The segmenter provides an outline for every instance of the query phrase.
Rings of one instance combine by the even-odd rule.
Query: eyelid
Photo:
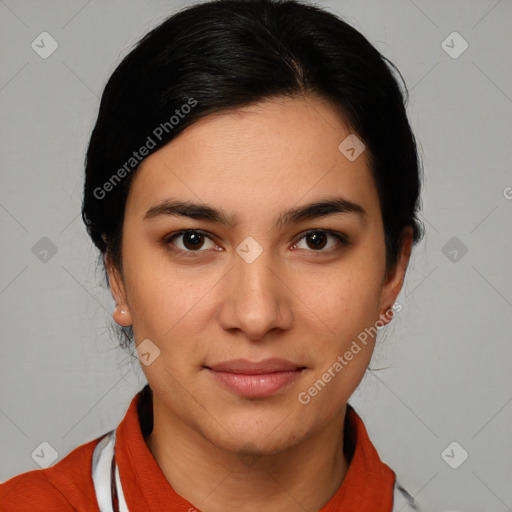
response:
[[[294,242],[294,246],[298,244],[302,239],[313,233],[322,233],[328,236],[332,236],[338,240],[338,244],[334,247],[326,250],[308,250],[306,251],[317,255],[334,253],[342,248],[351,244],[350,237],[344,233],[329,229],[323,228],[317,228],[315,229],[309,229],[301,233],[297,237],[297,242]]]
[[[172,246],[171,251],[188,256],[189,255],[193,255],[204,252],[208,251],[199,249],[195,251],[184,250],[177,247],[173,246],[172,241],[188,232],[192,232],[200,234],[211,240],[211,241],[215,243],[214,238],[212,234],[206,231],[200,229],[193,228],[183,229],[179,231],[166,236],[162,240],[163,245],[167,247]]]

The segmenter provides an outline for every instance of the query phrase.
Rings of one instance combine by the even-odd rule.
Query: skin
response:
[[[177,493],[205,512],[232,510],[251,511],[316,511],[326,504],[340,486],[349,466],[343,451],[343,426],[347,401],[363,377],[370,361],[375,341],[369,337],[367,345],[305,406],[296,397],[309,389],[365,329],[374,325],[394,303],[402,285],[411,252],[412,232],[406,227],[400,257],[394,268],[386,272],[384,231],[378,197],[365,153],[351,162],[337,147],[352,132],[328,102],[312,96],[268,100],[240,109],[209,116],[190,126],[175,139],[142,162],[133,180],[126,205],[122,247],[122,272],[106,260],[112,292],[118,305],[113,318],[121,325],[133,325],[136,345],[148,338],[161,352],[150,365],[141,365],[154,394],[154,429],[145,441],[164,474]],[[268,398],[252,399],[241,397],[220,385],[204,367],[239,357],[257,362],[270,357],[284,358],[306,367],[293,383]],[[354,213],[337,213],[276,228],[273,222],[282,211],[334,196],[332,192],[365,208],[365,219]],[[169,198],[204,203],[238,217],[233,228],[212,221],[165,215],[146,220],[144,216],[150,208]],[[319,228],[347,234],[351,242],[347,247],[327,233],[324,248],[317,249],[305,232]],[[195,252],[188,238],[181,236],[166,244],[163,240],[183,229],[200,229],[210,234]],[[264,250],[251,264],[241,258],[235,249],[250,235]],[[192,258],[172,252],[171,247],[194,253]]]

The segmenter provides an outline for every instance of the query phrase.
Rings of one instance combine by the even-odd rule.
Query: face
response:
[[[235,452],[248,443],[261,453],[277,453],[342,420],[346,402],[366,371],[374,346],[374,327],[383,313],[395,303],[407,265],[410,243],[406,242],[400,260],[393,271],[386,273],[384,231],[377,192],[364,150],[358,158],[337,148],[351,132],[330,104],[317,98],[268,100],[252,106],[204,118],[181,133],[176,139],[144,160],[135,174],[126,204],[122,248],[123,273],[108,269],[112,290],[117,302],[128,310],[128,324],[132,322],[136,344],[144,343],[143,369],[162,414],[186,426],[221,449]]]

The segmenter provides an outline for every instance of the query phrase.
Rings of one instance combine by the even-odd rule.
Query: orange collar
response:
[[[133,398],[124,418],[117,428],[116,447],[116,456],[123,489],[129,510],[145,510],[150,512],[174,510],[196,511],[193,505],[176,493],[168,482],[146,444],[143,435],[152,423],[151,396],[149,385]],[[347,405],[344,436],[345,453],[351,455],[348,470],[342,483],[335,495],[331,499],[319,512],[365,512],[390,512],[392,508],[395,473],[381,461],[377,452],[370,440],[363,422],[351,406]]]

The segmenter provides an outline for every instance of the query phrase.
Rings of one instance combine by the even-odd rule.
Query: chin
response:
[[[238,413],[229,419],[226,415],[216,424],[212,425],[213,429],[203,433],[214,445],[224,450],[250,457],[266,455],[272,455],[283,452],[291,448],[309,436],[309,429],[305,422],[303,417],[295,417],[290,411],[280,410],[279,413],[251,415]],[[220,425],[224,426],[230,425],[224,430]]]

